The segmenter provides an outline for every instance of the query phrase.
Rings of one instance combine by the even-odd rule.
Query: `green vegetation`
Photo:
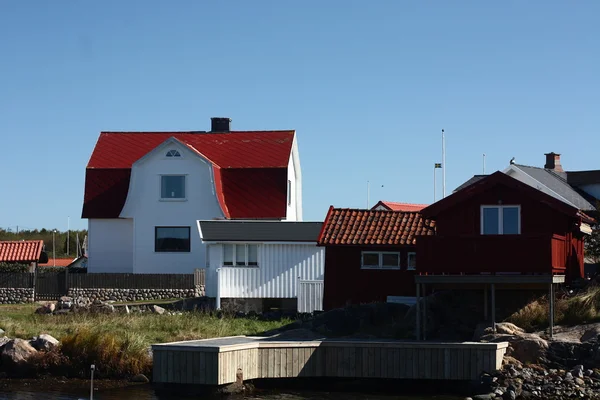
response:
[[[184,313],[180,315],[161,315],[150,313],[112,314],[98,314],[76,313],[61,315],[42,315],[34,314],[36,305],[0,305],[0,328],[4,329],[6,336],[28,339],[41,333],[50,334],[61,341],[60,349],[46,353],[39,353],[34,363],[36,372],[73,377],[83,377],[92,363],[96,364],[98,378],[124,378],[140,373],[148,374],[151,369],[151,360],[148,353],[149,346],[156,343],[239,335],[250,335],[278,328],[291,322],[290,320],[272,321],[261,321],[255,318],[236,318],[227,315],[222,317],[201,312]]]
[[[53,248],[53,229],[15,230],[0,228],[0,241],[36,240],[43,240],[45,245],[46,252],[51,259]],[[57,258],[65,257],[67,258],[71,257],[75,258],[77,255],[77,235],[79,236],[80,246],[87,234],[87,230],[72,230],[68,233],[57,230],[54,236],[54,248]],[[69,239],[69,254],[67,254],[67,235]]]
[[[596,322],[600,321],[600,287],[591,287],[586,292],[570,298],[558,299],[555,303],[555,323],[565,325],[576,325]],[[547,298],[542,298],[531,302],[524,307],[507,318],[507,321],[513,323],[527,331],[533,331],[545,328],[549,325],[548,317],[549,315],[549,304]]]

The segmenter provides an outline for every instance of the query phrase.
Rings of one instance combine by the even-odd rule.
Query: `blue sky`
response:
[[[486,153],[487,172],[505,168],[514,155],[519,163],[543,166],[545,152],[561,152],[563,166],[569,170],[600,169],[600,43],[600,1],[525,1],[325,1],[125,1],[89,2],[65,1],[0,2],[0,126],[2,157],[0,172],[0,227],[66,229],[69,215],[72,228],[86,228],[87,222],[81,219],[85,167],[101,130],[209,130],[211,116],[230,116],[233,129],[297,129],[303,174],[305,220],[322,220],[329,206],[365,207],[367,180],[371,181],[371,203],[378,199],[430,203],[433,198],[433,164],[441,161],[441,128],[447,135],[447,193],[482,169],[482,153]]]

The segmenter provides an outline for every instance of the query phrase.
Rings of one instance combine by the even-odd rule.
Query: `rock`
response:
[[[55,311],[56,307],[57,306],[53,303],[49,303],[47,306],[47,308],[49,311],[49,313],[53,313]]]
[[[115,312],[115,309],[113,305],[105,303],[104,303],[100,301],[96,303],[95,303],[90,306],[89,311],[93,313],[104,314],[110,314]]]
[[[138,374],[131,378],[131,382],[140,383],[149,383],[149,379],[143,374]]]
[[[0,336],[2,336],[6,333],[5,332],[4,330],[0,328]]]
[[[126,304],[124,307],[124,310],[126,314],[130,314],[130,310],[128,306]]]
[[[152,305],[151,309],[153,310],[151,311],[157,314],[161,315],[165,313],[165,309],[161,307],[156,305]]]
[[[495,398],[496,397],[495,394],[491,393],[490,394],[486,394],[476,395],[471,398],[474,400],[490,400]]]
[[[516,400],[517,396],[515,392],[512,390],[508,390],[503,394],[502,399],[505,400]]]
[[[2,353],[1,359],[3,364],[15,367],[22,367],[26,366],[28,359],[37,353],[36,349],[30,345],[28,341],[21,339],[13,339],[8,342],[4,347]]]
[[[516,336],[514,341],[509,344],[510,355],[523,363],[538,363],[544,358],[549,347],[548,342],[536,335],[530,334],[520,336]]]
[[[574,379],[574,381],[577,385],[581,386],[585,386],[585,381],[582,379],[578,377]]]
[[[31,341],[31,345],[38,351],[49,351],[56,347],[60,342],[55,338],[50,335],[46,334],[42,334],[38,336],[38,337]]]
[[[0,337],[0,355],[1,353],[3,348],[7,343],[11,341],[11,339],[5,336],[1,336],[3,337]]]
[[[35,314],[50,314],[52,311],[46,306],[40,306],[40,307],[36,309]]]

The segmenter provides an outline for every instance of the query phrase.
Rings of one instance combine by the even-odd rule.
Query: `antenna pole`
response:
[[[483,175],[485,175],[485,161],[486,155],[487,154],[483,153]]]
[[[442,130],[442,157],[443,187],[443,198],[445,198],[446,194],[446,172],[445,151],[445,133],[443,128]]]
[[[70,250],[69,246],[70,232],[70,216],[68,216],[68,223],[67,238],[67,242],[66,250],[67,257],[69,254],[69,250]]]
[[[437,169],[435,164],[433,170],[434,174],[433,179],[433,201],[435,204],[436,200],[436,169]]]
[[[367,210],[369,208],[370,198],[370,183],[371,182],[367,181],[367,208],[366,206]]]

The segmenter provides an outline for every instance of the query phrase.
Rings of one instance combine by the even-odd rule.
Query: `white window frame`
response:
[[[379,251],[361,251],[361,269],[367,269],[390,270],[397,270],[401,269],[401,252]],[[363,254],[378,254],[379,264],[378,266],[367,266],[363,265]],[[398,266],[383,266],[383,254],[393,254],[398,256]]]
[[[158,184],[159,198],[160,201],[171,202],[178,202],[187,201],[187,191],[188,187],[187,182],[187,174],[160,174],[158,178],[159,182]],[[184,197],[180,198],[163,198],[162,195],[162,178],[165,176],[172,176],[183,177],[184,179]]]
[[[260,264],[259,260],[260,246],[258,243],[222,243],[222,266],[230,268],[234,267],[243,268],[258,268]],[[250,265],[248,259],[249,252],[248,251],[248,246],[252,246],[256,246],[256,265]],[[245,246],[244,255],[244,265],[237,265],[237,246]],[[225,264],[225,250],[226,246],[233,246],[232,265]]]
[[[412,271],[416,270],[416,252],[408,252],[407,255],[407,269],[408,271]],[[410,258],[413,257],[415,258],[415,267],[411,267],[410,262]]]
[[[504,205],[481,205],[480,210],[480,234],[488,236],[497,235],[504,235],[503,230],[503,213],[505,208],[517,208],[518,214],[517,235],[521,234],[521,205],[502,204]],[[498,222],[499,232],[496,234],[484,234],[484,209],[498,209]],[[516,235],[514,234],[506,234],[509,235]]]
[[[181,153],[182,152],[177,149],[173,148],[167,150],[164,156],[167,159],[182,159],[183,157]],[[174,153],[174,154],[171,153],[175,152]]]

